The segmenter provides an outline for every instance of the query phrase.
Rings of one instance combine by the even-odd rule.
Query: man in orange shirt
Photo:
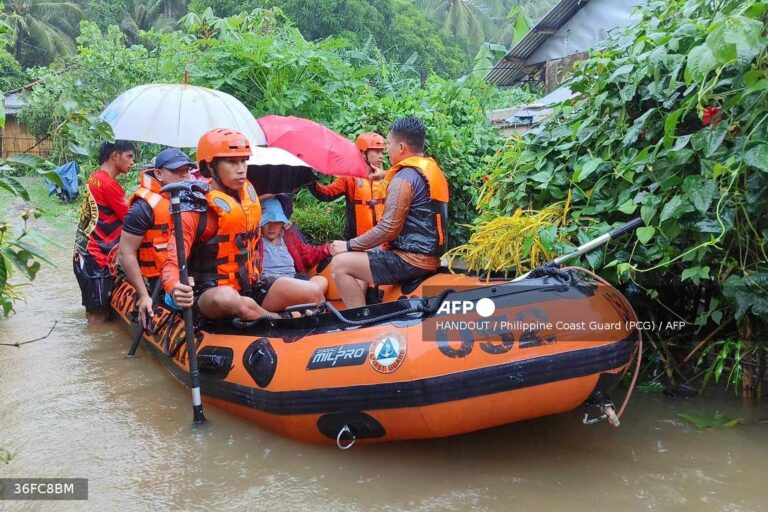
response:
[[[130,141],[118,140],[113,143],[107,142],[101,146],[99,154],[99,163],[101,167],[90,176],[85,189],[76,236],[73,262],[74,272],[81,290],[82,303],[85,307],[89,325],[102,323],[109,318],[110,299],[114,278],[111,274],[108,263],[117,247],[121,233],[122,224],[128,210],[128,206],[123,188],[115,179],[120,174],[128,172],[134,164],[134,146]]]
[[[386,192],[386,186],[383,179],[385,173],[381,168],[383,160],[383,153],[386,148],[386,141],[381,135],[371,132],[366,132],[358,136],[355,143],[363,155],[368,166],[369,174],[368,179],[347,176],[339,177],[327,185],[320,185],[315,182],[310,183],[309,190],[318,200],[326,202],[334,200],[342,196],[346,196],[346,218],[345,239],[351,239],[366,232],[375,226],[383,215]]]

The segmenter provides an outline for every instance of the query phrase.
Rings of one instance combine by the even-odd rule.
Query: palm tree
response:
[[[73,53],[75,48],[74,38],[78,31],[78,24],[82,16],[82,11],[76,3],[64,0],[11,0],[4,9],[2,16],[13,32],[14,55],[19,62],[26,65],[45,63],[49,62],[58,55]]]
[[[487,33],[491,26],[489,17],[477,2],[470,0],[415,0],[414,4],[424,9],[432,15],[443,21],[443,28],[455,35],[466,40],[469,44],[472,51],[476,51],[486,41]]]
[[[177,20],[188,12],[188,5],[190,2],[190,0],[163,0],[163,9],[165,16],[172,19]]]
[[[532,25],[546,14],[558,0],[414,0],[414,4],[442,20],[444,28],[467,41],[472,51],[481,50],[481,45],[486,42],[496,43],[509,46],[520,39]]]
[[[130,44],[135,44],[140,42],[140,32],[153,29],[157,31],[163,31],[171,28],[176,23],[175,19],[167,15],[169,1],[165,0],[125,0],[123,8],[123,18],[121,22],[121,27],[126,35],[127,39]]]

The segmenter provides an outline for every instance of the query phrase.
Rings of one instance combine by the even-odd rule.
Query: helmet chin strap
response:
[[[211,172],[211,177],[225,192],[234,197],[239,197],[239,192],[226,186],[220,178],[219,178],[217,170],[212,165],[210,166]]]

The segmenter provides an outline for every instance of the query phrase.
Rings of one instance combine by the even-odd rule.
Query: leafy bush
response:
[[[305,190],[301,190],[294,199],[294,208],[291,217],[291,221],[300,228],[309,243],[320,244],[336,240],[343,240],[345,223],[344,208],[344,199],[328,203],[320,203]]]
[[[44,240],[34,232],[28,229],[27,222],[30,217],[39,218],[43,211],[33,206],[26,206],[17,210],[22,223],[20,234],[7,220],[0,219],[0,307],[6,318],[12,310],[14,302],[20,298],[20,284],[10,283],[16,271],[30,281],[34,280],[41,266],[41,261],[53,264],[39,247]],[[53,164],[32,155],[16,155],[0,163],[0,167],[7,170],[17,167],[28,167],[57,184],[61,184],[59,177],[52,170]],[[31,200],[28,191],[18,180],[3,172],[0,176],[0,196],[10,195],[25,201]],[[5,123],[0,122],[0,127]]]
[[[572,195],[570,215],[558,235],[577,245],[638,214],[645,222],[635,235],[612,245],[610,255],[598,250],[587,257],[587,265],[604,272],[613,267],[616,281],[634,280],[654,300],[664,286],[686,304],[686,315],[701,327],[710,322],[718,324],[729,314],[741,321],[741,330],[756,339],[768,320],[768,259],[766,252],[768,233],[768,142],[768,61],[765,36],[768,4],[756,1],[671,0],[650,2],[642,11],[642,20],[620,37],[579,64],[570,87],[581,95],[556,113],[552,120],[498,154],[481,202],[486,215],[510,215],[518,207],[542,208]],[[704,285],[714,296],[702,312],[696,298]]]
[[[403,63],[414,57],[413,65],[424,79],[431,72],[450,77],[457,77],[467,70],[471,55],[462,47],[463,42],[441,28],[439,23],[426,15],[408,1],[399,0],[247,0],[194,0],[190,5],[190,10],[199,13],[210,7],[217,16],[225,17],[251,11],[256,8],[279,7],[306,39],[318,42],[329,37],[346,39],[355,47],[361,47],[371,38],[377,47],[391,62]]]

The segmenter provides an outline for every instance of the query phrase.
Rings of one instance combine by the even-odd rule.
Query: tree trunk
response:
[[[745,342],[745,350],[747,354],[742,361],[742,397],[750,399],[761,399],[764,394],[763,390],[765,373],[765,354],[759,345],[760,342],[752,336],[752,327],[747,316],[739,324],[739,334]]]

